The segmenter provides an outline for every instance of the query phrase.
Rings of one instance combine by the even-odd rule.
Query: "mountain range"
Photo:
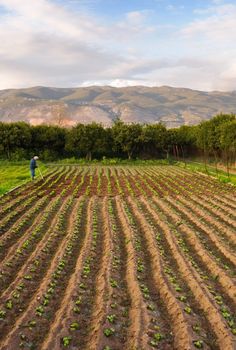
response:
[[[82,123],[89,123],[93,121],[101,123],[105,126],[111,125],[114,120],[118,118],[128,123],[136,122],[143,123],[155,123],[162,122],[168,127],[177,127],[183,125],[194,125],[209,119],[219,113],[236,113],[236,91],[228,92],[221,92],[217,91],[209,92],[200,91],[184,88],[175,88],[167,86],[157,87],[152,87],[138,86],[117,88],[108,86],[95,86],[75,88],[58,88],[37,86],[29,88],[0,90],[0,121],[10,122],[21,121],[26,121],[33,125],[39,125],[43,123],[64,126],[72,126],[79,122]]]

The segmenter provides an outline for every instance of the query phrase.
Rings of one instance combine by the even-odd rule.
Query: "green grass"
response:
[[[4,161],[0,161],[0,195],[1,195],[7,192],[17,186],[25,183],[29,181],[31,181],[31,177],[29,167],[29,161],[15,162]],[[46,168],[47,168],[46,165],[42,164],[43,163],[37,162],[40,167],[41,172],[45,172]],[[36,177],[37,179],[40,175],[37,169],[36,170]]]
[[[100,160],[94,159],[90,161],[85,160],[87,159],[82,158],[78,159],[74,157],[70,158],[68,158],[59,160],[54,162],[49,162],[48,165],[71,165],[69,164],[78,165],[106,165],[110,166],[115,165],[126,165],[130,166],[137,165],[148,165],[146,166],[155,165],[167,165],[172,164],[174,163],[170,160],[162,159],[144,160],[138,159],[127,160],[129,159],[111,158],[104,158]]]
[[[176,166],[177,165],[181,167],[185,167],[190,170],[200,172],[216,178],[221,182],[226,183],[230,183],[236,185],[236,174],[233,174],[231,172],[229,178],[227,172],[221,169],[218,169],[218,172],[216,172],[215,166],[209,165],[207,165],[207,170],[206,172],[205,165],[205,164],[201,162],[190,161],[186,161],[186,167],[184,162],[176,162]]]

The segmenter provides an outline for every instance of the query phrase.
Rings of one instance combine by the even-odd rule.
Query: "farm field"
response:
[[[36,349],[121,350],[177,349],[182,350],[195,349],[230,350],[236,349],[236,193],[236,188],[232,185],[220,183],[209,177],[174,166],[79,166],[70,165],[51,168],[43,180],[28,183],[10,193],[0,197],[0,350]]]
[[[29,168],[29,162],[24,161],[20,162],[0,161],[0,196],[2,195],[13,188],[23,184],[24,183],[31,180]],[[46,170],[46,166],[44,164],[40,164],[40,165],[41,170],[44,174]]]

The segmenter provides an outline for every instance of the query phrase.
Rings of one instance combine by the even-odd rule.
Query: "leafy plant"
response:
[[[66,336],[62,338],[62,343],[64,347],[68,347],[69,346],[72,339],[72,337],[68,336]]]
[[[114,335],[115,331],[115,329],[113,328],[105,328],[103,332],[106,337],[110,337],[110,336]]]
[[[199,349],[203,348],[203,341],[201,340],[196,340],[194,341],[193,342],[194,346]]]
[[[186,306],[184,309],[185,312],[189,314],[191,314],[192,311],[190,307]]]
[[[78,330],[79,329],[79,325],[78,322],[74,321],[76,322],[71,323],[70,325],[70,329],[73,330]]]
[[[114,323],[116,318],[116,315],[114,314],[109,315],[107,316],[107,320],[111,323]]]

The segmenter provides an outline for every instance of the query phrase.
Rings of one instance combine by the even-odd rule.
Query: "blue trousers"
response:
[[[33,179],[35,176],[35,168],[30,168],[31,176]]]

